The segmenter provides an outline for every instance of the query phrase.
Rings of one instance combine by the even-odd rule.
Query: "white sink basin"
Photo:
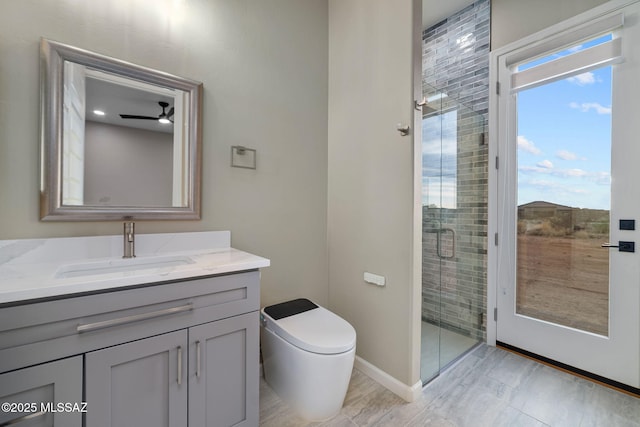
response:
[[[122,272],[152,269],[178,266],[196,263],[191,257],[185,256],[150,256],[145,257],[122,259],[116,259],[69,265],[64,265],[57,270],[54,276],[56,278],[68,278],[107,274]]]

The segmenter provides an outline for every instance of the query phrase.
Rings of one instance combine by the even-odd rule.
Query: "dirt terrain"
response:
[[[601,238],[582,238],[539,236],[520,234],[518,238],[518,268],[517,313],[604,335],[608,334],[608,264],[609,250],[600,247],[603,241]]]

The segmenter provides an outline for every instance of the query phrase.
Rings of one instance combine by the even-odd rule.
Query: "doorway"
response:
[[[640,38],[640,6],[635,3],[603,13],[600,9],[582,15],[571,23],[542,33],[532,42],[518,42],[493,53],[499,93],[494,99],[498,114],[495,122],[496,160],[493,226],[496,232],[492,263],[495,273],[494,290],[496,297],[496,341],[596,376],[638,389],[640,384],[640,293],[638,283],[640,267],[634,245],[636,238],[635,216],[640,209],[636,160],[640,157],[636,136],[639,132],[637,101],[640,91],[635,80],[640,70],[636,46]]]

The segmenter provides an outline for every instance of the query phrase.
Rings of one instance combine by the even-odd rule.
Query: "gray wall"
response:
[[[405,384],[412,385],[419,377],[412,371],[414,290],[413,261],[413,161],[413,134],[403,138],[396,129],[397,122],[413,123],[412,7],[412,0],[329,0],[329,195],[328,200],[330,307],[353,324],[358,334],[356,354]],[[386,286],[382,288],[365,283],[362,276],[365,271],[386,276]]]
[[[492,42],[491,48],[496,49],[557,23],[570,18],[594,7],[607,2],[606,0],[491,0],[491,6],[492,10],[491,23],[492,32],[491,37]]]
[[[273,265],[262,272],[262,304],[304,295],[321,303],[327,303],[327,158],[328,8],[326,0],[186,0],[107,0],[99,1],[58,0],[4,0],[0,17],[0,239],[121,234],[122,226],[119,222],[50,223],[39,221],[38,136],[39,77],[38,54],[40,36],[204,82],[203,130],[203,204],[201,221],[139,222],[135,230],[140,233],[215,230],[231,230],[233,246],[270,258]],[[231,145],[242,145],[257,149],[258,170],[230,168]]]
[[[84,203],[88,205],[129,206],[152,206],[161,207],[172,206],[173,166],[173,135],[169,133],[150,131],[89,121],[85,121],[84,180]]]

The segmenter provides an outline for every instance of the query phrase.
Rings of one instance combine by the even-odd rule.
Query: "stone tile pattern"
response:
[[[345,427],[367,426],[388,427],[408,426],[489,427],[541,426],[576,427],[640,427],[640,399],[605,387],[500,349],[482,344],[422,390],[422,395],[415,402],[407,403],[357,370],[353,371],[350,386],[341,412],[333,419],[320,423],[312,423],[300,418],[261,380],[260,399],[260,425],[266,427],[298,427],[306,426]]]
[[[447,19],[423,32],[423,91],[428,97],[430,93],[442,92],[447,94],[446,102],[450,104],[447,108],[457,108],[457,142],[456,209],[436,209],[425,206],[423,210],[423,307],[422,316],[424,320],[467,335],[479,340],[485,340],[486,293],[488,174],[488,151],[486,129],[489,89],[490,0],[479,0]],[[448,227],[456,231],[455,259],[443,260],[437,254],[437,234],[428,231],[433,225],[432,219],[439,219],[443,228]],[[446,249],[448,234],[441,234],[441,245]]]

